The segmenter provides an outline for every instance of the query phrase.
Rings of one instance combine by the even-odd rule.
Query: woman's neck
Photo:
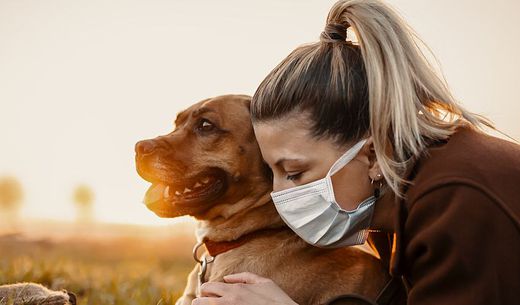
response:
[[[372,230],[381,231],[391,233],[395,232],[395,227],[394,222],[397,205],[396,203],[395,196],[391,189],[387,189],[375,203],[374,211],[370,228]]]

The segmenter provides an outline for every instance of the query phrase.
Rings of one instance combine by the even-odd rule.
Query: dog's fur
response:
[[[148,193],[147,207],[161,217],[193,216],[199,221],[196,234],[198,239],[208,238],[213,241],[228,241],[235,240],[248,233],[267,228],[280,228],[279,232],[255,238],[243,245],[216,256],[214,262],[208,265],[206,281],[222,281],[224,275],[246,271],[252,272],[271,279],[299,304],[323,304],[334,296],[351,293],[361,294],[374,300],[378,293],[390,278],[379,259],[355,247],[325,249],[311,246],[294,234],[281,220],[271,200],[272,178],[268,169],[262,158],[252,127],[249,114],[250,97],[243,95],[226,95],[200,101],[177,115],[174,132],[148,140],[141,141],[136,144],[136,165],[138,174],[153,184]],[[182,191],[205,177],[212,177],[213,192],[187,202],[172,194],[176,190]],[[198,263],[189,275],[187,286],[182,297],[177,301],[177,305],[188,305],[198,294],[197,274],[199,270]],[[164,185],[168,185],[169,198],[156,194],[164,189]]]
[[[0,305],[8,305],[6,304],[20,305],[76,305],[76,297],[72,294],[64,290],[60,291],[56,291],[50,290],[40,284],[30,283],[18,283],[16,284],[4,285],[0,286]]]

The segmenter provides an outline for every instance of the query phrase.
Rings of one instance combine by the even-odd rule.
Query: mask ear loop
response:
[[[326,176],[332,176],[347,164],[354,159],[367,141],[367,139],[363,139],[354,145],[335,161],[329,170]]]
[[[374,196],[376,199],[380,197],[381,187],[382,189],[383,183],[381,180],[378,187],[374,189]],[[372,186],[375,180],[372,177],[371,179],[371,184]],[[380,178],[381,176],[381,174],[377,174],[377,178]]]

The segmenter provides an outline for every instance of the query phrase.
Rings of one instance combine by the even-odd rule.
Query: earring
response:
[[[382,184],[384,183],[380,182],[378,187],[374,189],[374,196],[375,198],[379,198],[380,194],[380,190],[382,186]],[[376,178],[381,178],[382,175],[377,173]],[[372,185],[374,183],[374,179],[372,177],[371,182]]]
[[[377,174],[376,177],[377,178],[379,178],[376,180],[381,180],[379,179],[383,176],[381,174]],[[374,178],[371,178],[371,184],[373,184],[375,180]],[[380,184],[381,186],[381,183]]]

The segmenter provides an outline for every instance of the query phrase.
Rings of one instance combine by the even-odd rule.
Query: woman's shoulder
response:
[[[508,169],[515,170],[511,167],[520,165],[520,145],[503,139],[498,138],[474,129],[470,127],[459,127],[455,133],[448,139],[431,145],[424,153],[418,164],[421,167],[431,169],[437,169],[432,173],[436,176],[442,175],[449,176],[465,176],[469,174],[482,174],[487,175],[498,174],[497,170],[507,170]],[[515,169],[519,174],[520,167]]]
[[[408,187],[405,200],[399,200],[396,211],[395,251],[391,260],[391,273],[404,276],[411,284],[408,303],[418,304],[426,300],[436,304],[491,304],[502,303],[513,304],[520,285],[518,270],[520,262],[517,254],[520,250],[520,202],[517,198],[517,189],[520,185],[520,146],[510,142],[466,128],[461,128],[446,141],[430,146],[427,153],[417,161],[409,177],[413,184]],[[481,291],[479,298],[475,300],[475,291]]]
[[[422,158],[417,161],[410,177],[412,184],[407,191],[408,202],[412,203],[431,192],[437,192],[448,186],[453,187],[458,185],[471,188],[494,201],[503,209],[516,214],[516,218],[520,220],[520,203],[517,199],[517,189],[520,185],[520,145],[515,143],[492,136],[468,127],[460,127],[447,141],[430,146]]]

